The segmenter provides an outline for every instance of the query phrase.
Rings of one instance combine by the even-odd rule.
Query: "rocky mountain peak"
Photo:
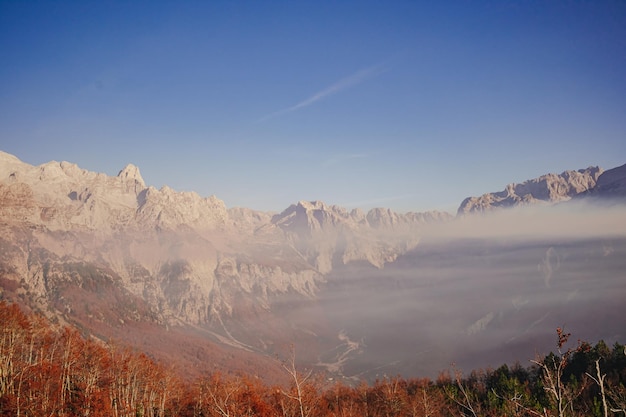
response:
[[[311,201],[301,200],[295,205],[301,208],[307,210],[323,210],[327,207],[324,202],[320,201]]]
[[[311,235],[320,232],[325,232],[335,231],[340,228],[355,228],[358,221],[363,218],[359,211],[348,212],[345,208],[334,205],[330,206],[320,201],[300,201],[292,205],[282,212],[272,217],[272,223],[284,231],[294,233],[303,237]]]
[[[479,197],[468,197],[461,204],[457,212],[460,215],[475,212],[480,212],[526,204],[547,203],[553,203],[568,200],[595,187],[599,177],[604,171],[598,166],[574,171],[565,171],[560,174],[551,173],[518,184],[514,183],[508,184],[503,191],[484,194]]]
[[[145,183],[141,175],[138,167],[132,164],[129,164],[119,172],[117,176],[124,180],[133,180],[143,188],[145,188]]]
[[[375,208],[370,210],[367,214],[367,220],[371,226],[376,228],[387,227],[392,227],[398,224],[399,220],[399,215],[390,209],[382,208]]]

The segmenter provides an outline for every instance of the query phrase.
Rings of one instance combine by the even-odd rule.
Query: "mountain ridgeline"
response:
[[[222,201],[213,196],[204,198],[193,192],[177,192],[166,186],[159,190],[146,186],[136,166],[128,165],[115,177],[87,171],[67,162],[52,162],[36,167],[23,163],[11,155],[1,154],[0,159],[0,191],[3,244],[12,255],[6,261],[8,270],[16,272],[15,278],[30,277],[28,283],[34,296],[45,304],[49,297],[45,284],[57,266],[71,262],[87,263],[110,271],[128,292],[143,298],[152,305],[160,305],[158,315],[163,322],[183,321],[198,324],[232,315],[231,291],[251,294],[261,306],[267,304],[269,294],[292,292],[308,297],[315,295],[317,285],[335,265],[362,261],[379,268],[417,245],[416,231],[427,222],[450,220],[451,215],[438,212],[397,214],[389,210],[374,209],[366,214],[357,209],[352,211],[318,202],[298,202],[278,215],[240,208],[228,209]]]
[[[65,161],[33,166],[0,151],[0,296],[101,339],[118,338],[162,359],[175,357],[181,364],[199,366],[210,358],[211,366],[231,370],[234,361],[244,370],[271,374],[272,358],[292,343],[297,345],[299,360],[345,377],[375,377],[378,372],[436,372],[452,356],[471,366],[486,349],[474,336],[479,333],[493,337],[490,349],[507,342],[511,352],[517,351],[519,340],[515,334],[497,335],[488,333],[512,324],[533,343],[540,339],[532,331],[542,322],[559,319],[580,307],[610,317],[625,312],[615,296],[626,292],[618,271],[625,270],[626,232],[623,228],[626,166],[604,171],[598,167],[547,175],[519,184],[511,184],[503,191],[463,200],[456,217],[446,212],[398,213],[388,209],[350,210],[320,202],[299,201],[277,214],[242,208],[228,208],[219,198],[146,186],[137,167],[129,164],[115,176],[91,172]],[[523,206],[543,208],[530,221],[542,231],[541,216],[551,216],[547,206],[567,201],[572,207],[573,222],[533,245],[510,240],[506,233],[495,237],[469,231],[474,223],[480,232],[502,230],[501,224],[520,224],[516,216],[529,220],[528,213],[497,209]],[[611,326],[598,326],[589,337],[620,338],[622,332]],[[584,281],[581,274],[600,267],[600,281]],[[428,368],[414,349],[436,352]],[[491,220],[468,215],[476,212],[508,213]],[[460,335],[468,340],[461,358],[453,342]],[[598,209],[587,201],[612,201]],[[598,229],[594,220],[616,223]],[[440,332],[443,317],[451,332]],[[481,303],[486,292],[499,296]],[[563,204],[557,205],[559,220],[563,217]],[[533,275],[527,286],[520,279]],[[574,263],[582,258],[587,260],[583,266]],[[572,316],[585,320],[582,313]]]

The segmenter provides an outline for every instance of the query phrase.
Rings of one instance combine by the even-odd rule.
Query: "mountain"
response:
[[[598,167],[591,167],[575,171],[566,171],[560,174],[548,174],[517,184],[508,184],[503,191],[484,194],[479,197],[469,197],[464,200],[457,210],[457,214],[461,215],[476,212],[483,212],[503,208],[541,203],[555,203],[569,200],[574,196],[584,193],[594,188],[604,170]]]
[[[418,244],[417,232],[425,223],[450,220],[452,216],[444,212],[397,214],[388,210],[374,210],[366,214],[316,202],[298,202],[277,215],[243,208],[226,209],[225,203],[214,196],[204,198],[193,192],[177,192],[166,186],[159,189],[146,185],[137,167],[130,163],[115,176],[87,171],[72,163],[52,161],[38,166],[26,164],[14,156],[0,152],[0,263],[1,297],[19,301],[55,319],[74,324],[103,338],[130,338],[132,325],[140,335],[142,327],[187,330],[198,333],[218,344],[249,352],[270,352],[273,340],[313,340],[310,329],[297,329],[281,307],[288,300],[306,303],[314,300],[329,271],[359,261],[379,269]],[[264,327],[254,325],[259,320],[265,320]]]
[[[590,196],[595,198],[614,199],[622,199],[626,198],[626,164],[609,170],[602,173],[596,182],[596,186],[590,189],[585,193],[581,196]]]
[[[549,321],[548,335],[569,316],[584,324],[589,310],[608,319],[584,328],[581,337],[620,336],[614,325],[624,313],[621,300],[626,241],[618,226],[626,221],[622,205],[599,212],[559,204],[550,212],[548,204],[584,195],[600,197],[623,190],[624,168],[606,171],[596,168],[548,175],[509,187],[503,192],[465,200],[456,218],[446,212],[398,213],[388,209],[351,210],[317,201],[300,201],[275,214],[244,208],[228,208],[221,199],[146,185],[137,166],[129,164],[115,176],[91,172],[67,162],[49,162],[36,167],[0,151],[0,298],[14,301],[57,322],[74,326],[92,338],[125,342],[164,361],[178,364],[186,373],[217,370],[252,373],[272,381],[280,376],[281,364],[275,360],[295,345],[300,362],[344,377],[376,379],[384,374],[434,375],[454,360],[472,367],[483,366],[483,351],[500,348],[511,353],[537,349],[535,331]],[[520,211],[534,201],[547,211]],[[525,339],[511,334],[510,328],[524,329]],[[491,216],[466,216],[474,211],[491,211]]]

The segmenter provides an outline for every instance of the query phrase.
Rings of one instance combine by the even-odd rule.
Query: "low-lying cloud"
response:
[[[450,223],[443,225],[430,225],[424,228],[423,233],[424,237],[436,239],[490,238],[532,239],[555,238],[578,238],[608,236],[626,236],[626,210],[623,205],[599,205],[580,201],[552,206],[543,206],[539,205],[513,208],[478,214],[460,216]]]
[[[555,328],[563,326],[577,338],[594,342],[603,339],[609,343],[626,341],[624,326],[626,286],[626,211],[623,206],[599,207],[582,204],[573,204],[554,207],[536,207],[502,211],[485,215],[467,216],[448,223],[428,226],[417,248],[384,268],[352,267],[334,271],[320,293],[318,307],[301,316],[313,321],[323,317],[351,340],[359,340],[362,347],[343,362],[342,369],[346,376],[375,379],[384,375],[425,376],[434,377],[453,363],[466,370],[518,361],[525,365],[538,354],[546,354],[556,348]]]

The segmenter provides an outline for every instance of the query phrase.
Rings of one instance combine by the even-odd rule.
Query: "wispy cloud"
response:
[[[296,111],[309,106],[321,100],[379,75],[387,70],[386,64],[379,64],[374,66],[362,69],[340,80],[326,88],[316,93],[304,100],[292,106],[283,109],[262,117],[259,121],[263,121]]]

